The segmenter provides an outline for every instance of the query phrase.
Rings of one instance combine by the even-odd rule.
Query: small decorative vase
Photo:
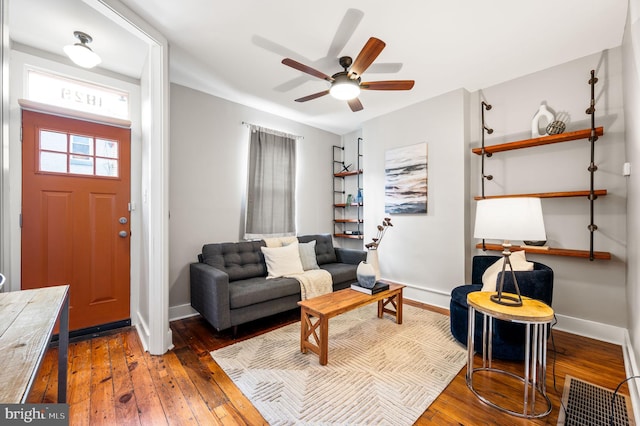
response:
[[[532,120],[531,128],[532,138],[549,135],[546,131],[547,125],[548,125],[554,122],[555,118],[554,114],[548,110],[546,105],[544,103],[540,105],[538,112],[534,116]],[[542,136],[540,133],[540,122],[542,118],[546,119],[545,132]]]
[[[380,279],[381,278],[380,273],[379,265],[378,252],[376,249],[369,249],[367,253],[367,263],[371,265],[373,268],[375,272],[376,281]]]
[[[369,289],[373,288],[376,282],[376,278],[375,271],[372,265],[362,260],[359,264],[356,271],[358,283],[361,287],[367,288]]]

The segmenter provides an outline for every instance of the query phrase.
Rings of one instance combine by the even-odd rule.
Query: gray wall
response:
[[[609,195],[597,199],[595,250],[612,252],[612,261],[531,255],[527,257],[553,267],[555,274],[554,304],[560,328],[606,340],[620,342],[627,324],[626,303],[627,225],[627,182],[621,173],[625,158],[622,83],[622,48],[617,48],[472,93],[460,89],[363,123],[362,130],[340,137],[177,85],[172,85],[171,140],[171,256],[170,271],[172,318],[189,313],[188,267],[205,242],[239,240],[243,215],[248,129],[240,123],[246,121],[305,136],[300,145],[299,233],[332,232],[331,146],[344,144],[347,157],[352,157],[357,136],[363,137],[365,243],[369,242],[384,214],[384,154],[389,149],[427,141],[428,149],[428,213],[424,215],[393,215],[394,228],[389,231],[379,252],[382,276],[408,285],[406,297],[447,308],[451,288],[468,281],[471,255],[483,253],[474,249],[476,241],[472,238],[475,203],[471,198],[479,193],[479,157],[470,153],[470,148],[480,144],[479,103],[483,98],[495,107],[487,114],[487,123],[496,130],[486,144],[529,138],[531,120],[542,100],[553,110],[569,115],[568,131],[588,127],[588,116],[584,113],[589,101],[589,70],[597,69],[597,125],[605,126],[605,134],[596,145],[596,187],[608,189]],[[487,171],[496,177],[487,186],[487,194],[539,192],[588,189],[589,143],[585,140],[498,154],[487,160]],[[549,243],[552,247],[588,249],[588,200],[580,198],[542,200]],[[336,242],[343,245],[360,243]]]
[[[550,109],[568,114],[567,132],[590,127],[589,117],[585,112],[590,100],[589,71],[595,69],[599,81],[596,86],[596,126],[604,126],[605,135],[596,142],[595,162],[598,167],[595,178],[595,187],[608,189],[608,195],[598,198],[595,203],[595,223],[598,227],[595,236],[595,250],[612,252],[612,260],[594,260],[528,254],[527,259],[543,262],[555,271],[553,306],[559,318],[558,327],[589,334],[594,330],[580,329],[579,320],[587,320],[606,325],[625,328],[627,324],[625,305],[625,270],[627,261],[626,204],[626,179],[621,175],[625,159],[621,48],[612,49],[482,90],[480,96],[493,105],[493,109],[485,113],[487,123],[495,132],[485,140],[487,145],[530,138],[531,121],[541,102],[546,102]],[[547,192],[589,189],[589,177],[590,147],[587,139],[500,153],[486,159],[485,172],[495,177],[486,184],[486,194]],[[552,247],[589,250],[589,201],[582,198],[542,199],[548,243]],[[480,195],[479,171],[471,176],[472,195]],[[617,336],[595,336],[620,341],[620,328]],[[471,107],[479,117],[479,102]],[[475,168],[479,166],[480,158],[474,154]],[[480,130],[473,136],[479,146]]]
[[[194,262],[203,245],[212,242],[237,241],[241,240],[246,183],[249,131],[242,121],[302,136],[298,146],[297,219],[299,234],[332,232],[331,146],[341,144],[340,136],[323,131],[215,97],[180,85],[171,84],[170,220],[170,294],[171,318],[190,314],[189,263]]]
[[[457,90],[366,122],[363,126],[364,147],[365,221],[365,242],[369,242],[375,234],[376,227],[386,215],[384,208],[384,178],[385,152],[390,149],[426,142],[428,151],[428,199],[427,214],[403,214],[391,216],[394,227],[388,231],[379,249],[381,275],[407,285],[406,297],[448,308],[450,289],[465,282],[466,231],[468,218],[468,178],[467,171],[468,145],[466,129],[468,94],[465,90]]]

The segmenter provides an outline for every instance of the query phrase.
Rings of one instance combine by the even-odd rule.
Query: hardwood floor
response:
[[[162,356],[152,356],[143,350],[134,328],[126,328],[71,343],[69,347],[69,383],[68,397],[71,425],[232,425],[258,425],[268,423],[210,357],[209,351],[234,343],[299,320],[299,311],[293,311],[239,327],[236,340],[229,331],[217,332],[198,316],[171,323],[175,348]],[[566,374],[613,390],[625,377],[622,351],[620,346],[553,330],[555,346],[549,341],[547,392],[553,406],[551,414],[543,419],[525,420],[502,413],[481,403],[466,387],[465,366],[446,389],[417,421],[417,425],[556,425],[564,382]],[[57,348],[49,348],[28,400],[33,403],[57,401]],[[498,366],[521,374],[522,364],[494,361]],[[500,390],[506,398],[521,399],[522,395],[511,389]],[[406,301],[406,303],[447,314],[446,310]],[[624,385],[620,391],[628,395],[628,387]]]

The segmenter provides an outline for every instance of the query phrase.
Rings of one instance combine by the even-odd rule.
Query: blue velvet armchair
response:
[[[467,342],[468,320],[468,312],[467,295],[472,292],[482,290],[482,276],[485,270],[503,256],[482,256],[474,256],[472,266],[472,283],[454,288],[451,293],[450,310],[450,325],[452,334],[455,339],[466,346]],[[495,320],[492,345],[493,353],[493,358],[507,360],[524,360],[525,338],[524,325],[500,320]],[[515,271],[516,277],[521,295],[540,300],[551,306],[553,293],[553,270],[545,265],[534,261],[534,271]],[[480,353],[482,342],[482,315],[476,312],[475,329],[475,351]],[[515,293],[515,289],[509,268],[505,271],[504,292]],[[501,272],[497,278],[500,280]]]

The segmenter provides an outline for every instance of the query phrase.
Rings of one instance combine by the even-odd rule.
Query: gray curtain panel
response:
[[[252,128],[250,142],[247,200],[245,231],[245,239],[257,239],[269,237],[296,235],[295,220],[295,186],[296,164],[296,140],[295,136],[285,134],[260,128]]]

